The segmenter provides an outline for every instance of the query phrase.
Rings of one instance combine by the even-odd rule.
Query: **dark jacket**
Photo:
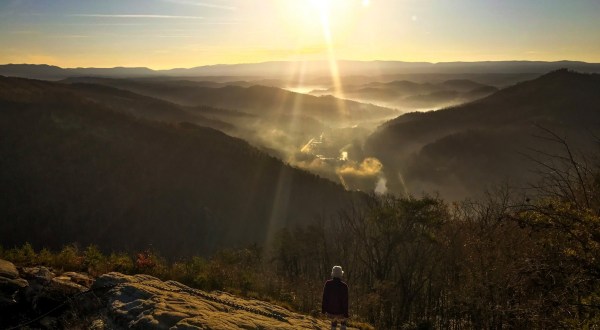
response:
[[[342,315],[345,317],[349,317],[348,312],[348,288],[347,284],[343,282],[338,278],[334,278],[326,282],[323,290],[322,307],[322,312],[337,315]]]

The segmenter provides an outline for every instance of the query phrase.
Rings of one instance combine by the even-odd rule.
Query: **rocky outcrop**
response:
[[[15,296],[19,290],[24,288],[28,286],[28,282],[20,278],[17,269],[14,264],[4,260],[0,260],[0,308],[16,304]]]
[[[95,280],[87,274],[72,272],[67,272],[60,274],[50,268],[42,266],[17,268],[10,262],[0,259],[0,328],[10,327],[22,324],[54,310],[55,312],[39,320],[36,324],[44,328],[58,328],[56,316],[68,308],[67,303],[75,296],[88,291]]]
[[[12,279],[18,278],[19,274],[15,266],[15,265],[10,262],[3,260],[0,259],[0,277]]]
[[[107,314],[111,322],[122,327],[138,329],[328,329],[329,325],[326,321],[291,312],[279,306],[258,300],[242,298],[222,292],[209,293],[193,289],[174,281],[163,282],[156,278],[146,275],[129,276],[118,273],[109,273],[98,278],[94,285],[95,289],[107,291],[102,294],[106,302]]]
[[[207,292],[191,288],[174,281],[163,281],[148,275],[126,275],[114,272],[103,275],[96,279],[84,273],[72,272],[63,272],[43,266],[17,268],[9,262],[0,259],[0,305],[0,328],[8,328],[23,325],[44,329],[69,328],[80,328],[101,330],[108,329],[300,329],[330,329],[329,323],[325,320],[292,312],[277,305],[254,299],[246,299],[222,292]]]

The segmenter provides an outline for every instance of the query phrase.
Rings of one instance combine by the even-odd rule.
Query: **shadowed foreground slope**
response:
[[[0,78],[2,85],[0,93],[0,196],[0,239],[6,247],[29,241],[35,246],[58,247],[73,242],[97,244],[106,249],[143,249],[151,245],[166,256],[202,254],[219,247],[263,242],[273,230],[282,226],[310,222],[316,215],[334,212],[352,197],[340,186],[311,174],[295,169],[239,140],[212,129],[189,124],[167,124],[147,121],[116,112],[73,91],[54,90],[53,84],[24,79]]]

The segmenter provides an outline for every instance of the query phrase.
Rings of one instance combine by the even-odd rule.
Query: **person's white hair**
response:
[[[334,277],[340,278],[344,275],[344,271],[343,271],[341,266],[334,266],[332,269],[331,276]]]

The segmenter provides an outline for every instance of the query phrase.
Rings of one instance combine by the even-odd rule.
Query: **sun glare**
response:
[[[298,46],[301,48],[313,47],[317,45],[325,46],[329,43],[338,42],[349,39],[354,31],[359,16],[370,3],[370,1],[360,0],[287,0],[279,2],[281,11],[280,15],[284,28],[291,37],[297,40]]]
[[[329,9],[333,0],[310,0],[311,4],[317,8],[322,11],[327,10]]]
[[[332,1],[330,0],[311,0],[311,1],[317,12],[320,19],[321,27],[323,31],[323,36],[326,44],[329,48],[332,43],[332,39],[330,21],[330,13]]]

